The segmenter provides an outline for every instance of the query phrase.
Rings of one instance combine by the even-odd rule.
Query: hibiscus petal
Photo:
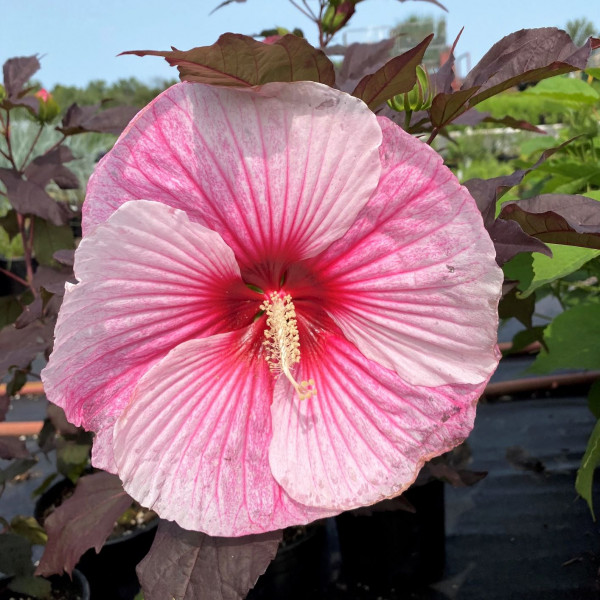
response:
[[[255,338],[262,339],[262,327],[258,324],[247,329],[187,342],[179,346],[144,376],[136,390],[132,401],[114,427],[114,452],[121,479],[127,492],[143,505],[152,508],[163,518],[175,521],[185,529],[198,530],[217,536],[240,536],[307,522],[332,513],[299,505],[290,499],[272,477],[268,462],[268,447],[271,437],[270,406],[274,381],[264,361],[247,350]]]
[[[450,385],[433,388],[411,386],[393,372],[366,358],[349,342],[340,335],[331,334],[321,342],[321,353],[303,355],[298,368],[298,379],[314,379],[317,395],[300,401],[285,376],[280,378],[275,387],[272,409],[273,435],[269,455],[272,474],[289,495],[300,503],[339,511],[373,503],[399,494],[413,482],[424,462],[458,445],[472,429],[476,402],[485,385]]]
[[[379,118],[385,138],[381,150],[383,170],[379,187],[349,231],[323,254],[310,262],[309,269],[318,275],[323,291],[323,305],[348,338],[369,358],[395,371],[406,381],[416,385],[438,386],[448,383],[480,383],[488,378],[497,365],[499,356],[496,349],[498,317],[497,306],[501,294],[502,272],[495,262],[495,250],[474,201],[431,148],[408,135],[386,119]]]
[[[216,233],[188,220],[185,213],[161,204],[142,200],[125,204],[81,243],[76,253],[75,273],[80,282],[67,288],[55,332],[55,348],[42,375],[48,399],[64,408],[70,422],[98,431],[111,425],[129,400],[132,389],[144,373],[178,344],[191,338],[226,331],[249,324],[260,303],[260,297],[243,286],[233,253]],[[101,464],[111,470],[109,456],[100,459]],[[110,431],[102,431],[102,435],[110,439]]]
[[[143,198],[158,201],[186,211],[191,219],[220,233],[245,268],[273,257],[284,257],[288,262],[317,254],[348,229],[376,186],[380,170],[379,148],[382,133],[375,117],[360,100],[312,81],[292,83],[272,83],[250,90],[185,83],[174,85],[139,113],[117,142],[114,148],[100,163],[90,181],[84,211],[85,232],[104,220],[124,201]]]

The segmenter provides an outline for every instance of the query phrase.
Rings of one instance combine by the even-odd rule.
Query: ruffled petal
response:
[[[323,305],[348,338],[369,358],[397,372],[406,381],[416,385],[437,386],[449,383],[479,383],[489,378],[500,359],[496,348],[498,318],[497,307],[501,292],[502,272],[495,262],[495,250],[474,201],[431,148],[408,135],[388,120],[379,118],[385,138],[381,150],[383,173],[377,190],[346,235],[304,267],[318,276]]]
[[[138,201],[125,204],[81,243],[76,253],[75,274],[80,283],[68,286],[55,331],[55,348],[42,375],[48,399],[64,408],[69,421],[96,431],[102,430],[113,422],[127,403],[134,386],[146,371],[178,344],[192,338],[235,329],[249,324],[260,306],[260,296],[243,286],[233,253],[216,233],[190,221],[183,212],[155,202]]]
[[[375,117],[361,101],[346,94],[314,82],[272,83],[253,89],[224,88],[194,83],[183,83],[171,87],[137,115],[110,152],[101,162],[90,180],[84,211],[85,232],[104,220],[124,201],[141,198],[158,201],[186,211],[191,219],[220,233],[245,268],[273,259],[283,263],[317,254],[348,229],[376,186],[380,171],[378,148],[381,142],[381,132]]]
[[[314,379],[317,395],[300,401],[284,376],[277,381],[272,408],[273,434],[269,455],[271,469],[275,478],[290,496],[300,503],[340,511],[374,503],[380,500],[398,495],[413,482],[424,462],[454,447],[464,440],[472,428],[477,400],[485,385],[449,385],[433,388],[410,386],[395,373],[364,357],[353,345],[340,335],[332,334],[321,341],[321,352],[302,357],[297,374],[299,379]]]
[[[263,338],[261,326],[257,324],[245,330],[190,341],[179,346],[144,376],[134,394],[132,401],[115,426],[114,452],[119,474],[127,492],[143,505],[152,508],[163,518],[176,521],[182,527],[218,536],[241,536],[308,522],[332,512],[301,506],[290,499],[273,478],[268,465],[268,448],[271,437],[270,403],[272,398],[273,382],[265,361],[248,349]]]

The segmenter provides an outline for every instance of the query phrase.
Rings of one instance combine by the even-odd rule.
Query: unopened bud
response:
[[[48,123],[54,120],[60,114],[60,109],[57,103],[49,92],[43,88],[36,92],[34,97],[38,98],[39,106],[37,117],[37,120],[41,123]]]
[[[6,96],[6,92],[4,87],[1,83],[0,86],[0,102],[4,100]]]
[[[417,80],[413,88],[408,92],[397,95],[388,101],[388,104],[393,110],[411,112],[429,109],[431,106],[434,94],[428,72],[424,66],[418,65],[416,68],[416,74]]]
[[[333,34],[341,29],[349,20],[355,12],[355,5],[358,0],[347,0],[343,1],[339,0],[330,0],[329,4],[321,21],[321,25],[324,32],[331,34]]]

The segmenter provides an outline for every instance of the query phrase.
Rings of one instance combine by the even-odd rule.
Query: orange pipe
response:
[[[19,394],[24,395],[43,395],[44,391],[42,382],[34,382],[27,382],[19,392]],[[6,395],[6,384],[0,384],[0,396]]]
[[[6,422],[0,422],[0,436],[11,436],[15,437],[37,435],[41,430],[43,425],[43,421],[18,421],[10,422],[4,421]]]

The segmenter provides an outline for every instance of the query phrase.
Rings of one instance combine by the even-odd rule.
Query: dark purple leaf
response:
[[[470,101],[471,106],[520,83],[536,81],[585,68],[591,51],[590,41],[580,48],[576,47],[566,32],[556,28],[540,28],[538,29],[524,29],[504,37],[492,47],[466,77],[461,89],[479,88],[477,94]]]
[[[69,266],[74,266],[74,255],[75,251],[71,250],[63,249],[58,251],[54,253],[53,258],[58,262],[64,265]]]
[[[351,94],[363,100],[373,111],[387,100],[398,94],[410,91],[414,86],[417,80],[416,73],[416,68],[423,60],[424,53],[434,36],[431,34],[415,47],[399,56],[392,59],[374,73],[366,76],[362,79]]]
[[[0,168],[0,178],[6,186],[7,190],[8,199],[12,207],[19,213],[23,215],[35,215],[51,222],[56,225],[62,225],[67,224],[70,216],[68,207],[57,202],[45,192],[44,188],[31,181],[24,180],[15,170],[10,169]]]
[[[543,242],[577,246],[600,249],[600,201],[578,195],[546,194],[502,205],[500,217],[508,222],[516,222],[528,234]]]
[[[487,472],[472,471],[465,469],[457,469],[448,464],[440,463],[429,463],[427,467],[431,475],[436,478],[447,482],[454,487],[460,487],[471,486],[485,478],[487,476]]]
[[[488,228],[488,232],[494,244],[496,251],[496,261],[501,266],[506,262],[518,254],[524,252],[538,252],[551,257],[553,252],[543,243],[539,240],[526,234],[516,223],[498,219]]]
[[[130,505],[132,500],[123,489],[119,477],[105,472],[99,472],[81,478],[78,482],[74,494],[59,506],[43,523],[48,535],[48,540],[45,551],[36,570],[36,575],[47,576],[65,571],[70,574],[84,552],[93,547],[99,552],[112,530],[116,521]]]
[[[57,148],[43,155],[39,156],[32,161],[25,170],[25,174],[28,180],[33,182],[43,188],[52,180],[62,189],[77,189],[79,186],[79,180],[76,175],[63,165],[65,163],[74,160],[74,156],[69,148],[61,145]]]
[[[0,436],[0,459],[10,460],[16,458],[27,458],[31,456],[31,454],[27,449],[25,442],[15,437]]]
[[[203,533],[184,530],[173,522],[161,521],[153,544],[149,553],[137,567],[137,573],[143,589],[145,600],[163,600],[170,597],[179,600],[240,600],[244,598],[274,557],[282,537],[281,531],[269,532],[263,534],[234,538],[212,537]]]
[[[474,108],[468,110],[452,121],[454,125],[460,125],[475,126],[482,122],[486,122],[495,123],[516,129],[526,130],[541,134],[546,135],[545,131],[524,120],[518,120],[512,117],[508,116],[501,118],[492,117],[489,112],[481,112]]]
[[[499,304],[498,313],[499,311],[499,318],[503,320],[511,318],[515,318],[528,328],[532,328],[532,319],[535,308],[535,294],[531,294],[525,298],[518,297],[518,289],[515,287],[503,296]]]
[[[31,543],[25,538],[19,535],[12,533],[2,533],[0,536],[0,570],[3,574],[8,576],[19,575],[29,575],[32,569],[31,556]]]
[[[16,329],[22,329],[26,327],[42,316],[44,302],[42,297],[38,296],[29,304],[25,306],[22,312],[15,322],[14,325]]]
[[[18,369],[27,369],[30,364],[39,354],[44,352],[52,346],[54,326],[54,322],[50,319],[44,323],[37,321],[18,331],[13,325],[9,325],[0,330],[0,377],[8,372],[11,367]]]
[[[87,132],[110,133],[110,134],[119,135],[139,110],[135,107],[125,106],[121,106],[100,110],[100,105],[86,106],[80,106],[73,104],[69,108],[65,114],[61,124],[57,129],[65,135],[74,135]]]
[[[344,59],[336,80],[337,87],[341,90],[349,93],[356,88],[359,81],[367,75],[379,69],[389,60],[390,54],[395,42],[392,38],[371,44],[361,43],[354,43],[345,48]]]
[[[6,415],[10,407],[10,399],[8,394],[0,394],[0,421],[4,421],[6,419]]]
[[[68,266],[55,268],[39,266],[34,276],[33,281],[34,287],[38,288],[42,288],[53,294],[61,296],[64,295],[65,283],[69,282],[74,284],[76,281],[73,272]],[[74,251],[66,251],[74,254]]]
[[[464,29],[464,27],[459,33],[454,42],[451,48],[447,59],[440,67],[436,73],[432,76],[433,86],[435,93],[452,93],[453,89],[452,85],[455,79],[455,74],[454,70],[455,60],[454,51]]]
[[[447,12],[449,12],[448,11],[445,6],[436,0],[413,0],[416,1],[422,1],[431,3],[437,6]],[[408,0],[399,0],[400,2],[404,2]],[[234,0],[237,1],[245,1],[243,0]]]
[[[450,123],[460,115],[466,111],[467,103],[472,96],[478,91],[477,87],[446,94],[445,93],[437,94],[434,98],[429,112],[432,126],[440,128]]]
[[[222,2],[212,10],[209,14],[211,15],[219,9],[228,5],[235,2],[238,3],[242,3],[247,1],[245,0],[226,0]]]
[[[238,34],[227,33],[220,36],[217,42],[211,46],[199,47],[186,51],[174,49],[170,51],[133,51],[122,53],[140,56],[161,56],[172,66],[177,66],[181,80],[236,87],[247,87],[275,81],[316,81],[331,86],[335,85],[335,75],[333,65],[323,52],[314,48],[305,40],[293,34],[286,35],[272,44],[259,42],[250,37]]]
[[[63,409],[56,405],[49,403],[47,409],[47,417],[52,424],[55,430],[63,436],[75,436],[79,434],[81,430],[76,426],[70,423],[67,419]]]
[[[40,63],[36,55],[33,56],[12,58],[6,61],[3,66],[4,86],[8,97],[12,99],[18,97],[24,86],[30,79],[40,68]]]
[[[450,123],[471,107],[488,98],[521,83],[537,81],[550,77],[585,68],[593,45],[590,40],[579,49],[575,46],[566,32],[555,28],[542,28],[540,29],[525,29],[506,36],[496,43],[466,77],[459,91],[453,93],[446,85],[443,92],[435,97],[430,112],[432,124],[439,128]],[[448,73],[444,72],[440,78],[441,84],[447,84],[449,79]]]

